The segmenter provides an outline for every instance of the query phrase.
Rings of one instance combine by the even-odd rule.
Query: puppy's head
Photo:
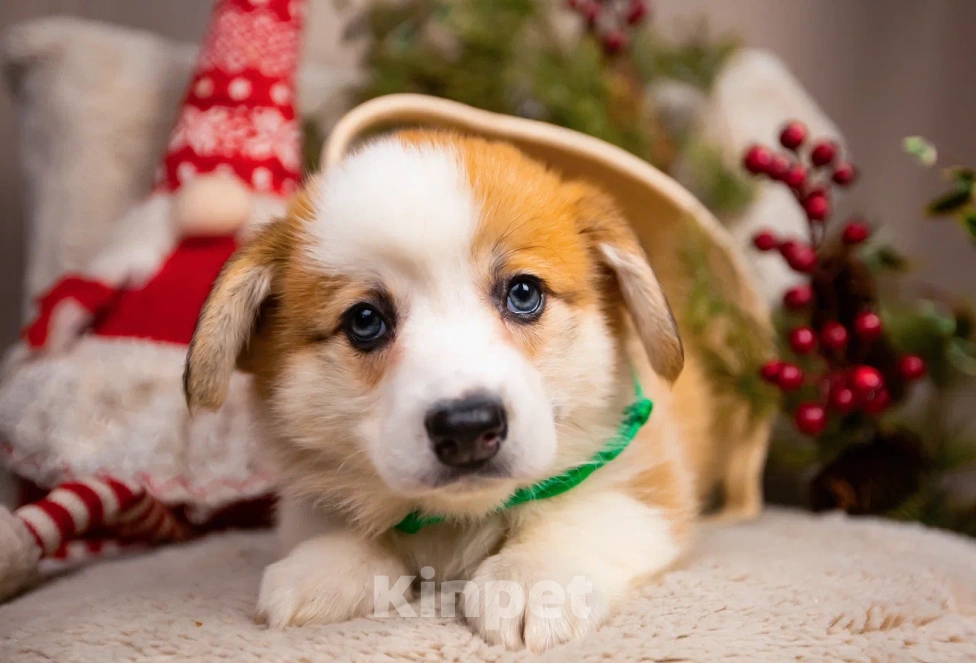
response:
[[[617,423],[621,372],[620,311],[626,309],[657,373],[672,381],[682,369],[683,351],[666,300],[635,236],[609,199],[587,184],[566,181],[508,145],[445,134],[405,132],[371,143],[307,186],[284,218],[264,228],[227,263],[205,306],[186,362],[185,389],[189,407],[219,408],[234,363],[255,374],[278,445],[287,446],[312,475],[317,467],[345,484],[406,497],[484,495],[503,500],[515,484],[531,483],[579,459],[560,446],[561,430],[577,431],[593,418]]]

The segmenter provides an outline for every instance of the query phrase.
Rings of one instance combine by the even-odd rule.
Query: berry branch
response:
[[[758,232],[752,240],[757,251],[778,252],[791,269],[808,277],[809,282],[790,289],[783,297],[783,306],[795,323],[787,333],[786,344],[796,360],[776,359],[764,364],[760,375],[783,392],[797,428],[807,436],[820,437],[832,425],[839,429],[848,417],[879,417],[904,396],[907,384],[921,378],[926,372],[925,362],[916,355],[898,356],[886,335],[877,304],[872,280],[856,249],[870,240],[871,227],[858,217],[848,219],[839,233],[832,233],[834,191],[854,185],[859,174],[854,164],[842,159],[838,145],[830,140],[811,141],[807,127],[800,121],[791,121],[782,130],[779,137],[781,151],[755,144],[744,154],[743,165],[752,174],[780,184],[790,191],[807,218],[807,233],[805,238],[781,238],[769,230]]]

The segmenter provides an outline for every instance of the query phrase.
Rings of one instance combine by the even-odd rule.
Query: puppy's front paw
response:
[[[525,648],[539,653],[592,631],[605,620],[609,612],[607,603],[583,574],[556,574],[545,569],[543,564],[504,553],[488,558],[481,564],[461,597],[462,613],[469,626],[490,644],[499,644],[511,649]]]
[[[406,571],[401,562],[385,551],[377,549],[373,544],[345,536],[328,536],[309,540],[299,545],[285,558],[267,567],[264,572],[258,597],[256,619],[272,628],[282,628],[289,625],[321,624],[338,623],[369,614],[373,608],[375,578],[387,575],[392,586]],[[404,596],[402,601],[407,602],[410,597]]]

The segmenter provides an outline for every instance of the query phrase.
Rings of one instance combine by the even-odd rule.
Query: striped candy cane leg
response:
[[[179,540],[187,537],[189,533],[187,529],[166,505],[151,495],[148,491],[140,487],[128,508],[121,510],[116,518],[106,524],[116,535],[125,540],[156,541]]]
[[[167,507],[141,487],[112,479],[90,479],[65,483],[52,490],[45,498],[20,508],[16,513],[24,522],[46,557],[62,553],[69,542],[99,530],[108,530],[123,538],[151,541],[179,538],[185,534],[180,524]]]
[[[121,539],[151,541],[179,540],[186,537],[188,533],[186,529],[167,506],[143,490],[135,503],[127,510],[119,514],[118,518],[112,525],[112,529]]]
[[[65,483],[55,488],[44,498],[22,507],[15,514],[23,520],[46,556],[51,555],[66,543],[117,519],[119,513],[130,508],[140,492],[119,481],[90,479]]]

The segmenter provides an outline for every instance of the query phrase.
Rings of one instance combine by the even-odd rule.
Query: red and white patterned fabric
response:
[[[58,486],[42,499],[17,509],[14,514],[23,521],[41,552],[41,557],[64,558],[70,556],[71,543],[87,539],[98,544],[85,546],[93,552],[103,547],[106,539],[125,542],[154,542],[183,539],[189,532],[167,506],[156,499],[143,487],[108,478],[70,482]]]
[[[172,191],[199,174],[218,172],[233,173],[259,193],[290,194],[301,178],[299,127],[295,107],[295,74],[300,48],[300,35],[305,7],[304,0],[218,0],[209,28],[156,184],[158,190]]]

